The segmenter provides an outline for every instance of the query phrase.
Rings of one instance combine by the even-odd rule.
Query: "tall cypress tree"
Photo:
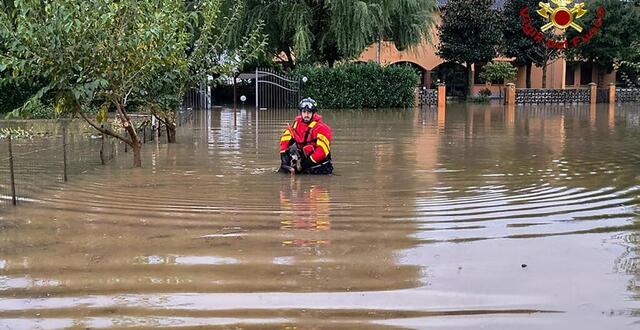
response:
[[[523,8],[528,7],[532,26],[539,27],[543,25],[543,18],[539,15],[535,14],[535,10],[537,9],[539,0],[508,0],[504,5],[502,18],[503,22],[503,51],[505,56],[511,57],[515,57],[515,64],[526,66],[526,87],[531,89],[531,75],[532,65],[540,47],[544,47],[523,33],[521,18],[519,14]]]
[[[499,16],[497,11],[492,8],[494,0],[449,0],[443,10],[442,23],[438,32],[440,43],[437,54],[448,61],[453,61],[467,66],[468,78],[467,94],[470,90],[473,82],[473,74],[471,70],[471,64],[481,62],[487,62],[494,58],[498,53],[502,37],[502,33],[499,24]]]

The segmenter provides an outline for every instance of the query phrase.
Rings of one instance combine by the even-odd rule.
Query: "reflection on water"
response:
[[[620,328],[637,326],[640,303],[638,260],[640,165],[640,110],[639,106],[607,107],[560,106],[548,107],[510,107],[478,105],[451,105],[446,109],[324,112],[324,117],[334,130],[333,154],[336,176],[294,176],[278,174],[277,142],[284,124],[292,119],[296,111],[213,110],[194,113],[194,121],[180,130],[178,145],[146,144],[142,169],[131,169],[128,162],[116,162],[74,179],[61,187],[39,193],[36,203],[0,213],[0,324],[13,328],[196,326],[259,328],[478,328]]]

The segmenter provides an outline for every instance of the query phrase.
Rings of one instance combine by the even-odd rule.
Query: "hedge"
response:
[[[293,72],[293,76],[306,76],[308,80],[303,87],[303,96],[315,98],[321,108],[330,109],[386,108],[394,108],[413,107],[415,100],[415,89],[418,85],[419,79],[415,69],[408,66],[393,65],[381,66],[375,63],[352,63],[340,65],[332,68],[328,67],[299,67]]]

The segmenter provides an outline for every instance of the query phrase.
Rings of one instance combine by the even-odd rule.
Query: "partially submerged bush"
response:
[[[315,99],[322,108],[338,109],[349,108],[386,108],[413,107],[415,99],[415,89],[418,85],[418,76],[415,70],[408,66],[391,65],[387,66],[381,66],[375,63],[350,63],[332,67],[300,67],[294,71],[294,76],[300,77],[305,76],[309,79],[303,87],[303,94]]]

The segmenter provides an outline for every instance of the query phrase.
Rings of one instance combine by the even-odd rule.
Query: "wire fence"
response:
[[[120,140],[110,136],[101,134],[80,119],[60,121],[10,121],[0,122],[0,128],[16,128],[27,129],[32,132],[31,138],[16,138],[0,139],[0,211],[5,208],[37,200],[36,196],[43,191],[57,187],[69,180],[119,159],[129,161],[130,157],[121,157],[123,153],[130,152],[130,147]],[[130,115],[137,128],[137,133],[143,145],[150,142],[166,142],[166,127],[148,115],[138,115],[134,114]],[[177,113],[175,124],[179,127],[192,120],[193,116],[192,111],[182,107]]]

